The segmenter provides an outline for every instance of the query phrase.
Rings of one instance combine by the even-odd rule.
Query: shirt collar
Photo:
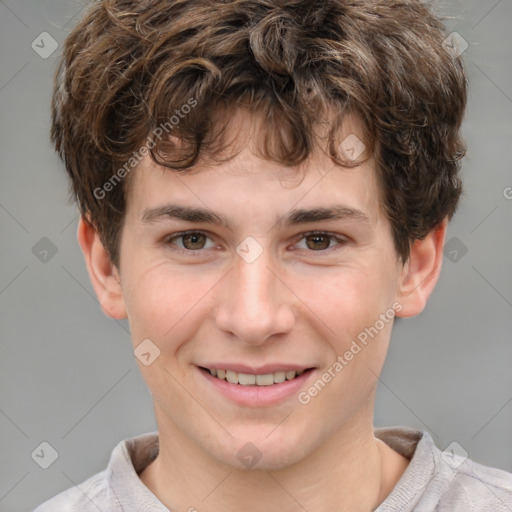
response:
[[[106,475],[109,491],[112,495],[112,502],[119,503],[120,510],[143,510],[147,512],[169,512],[169,509],[165,507],[151,491],[146,487],[138,476],[146,466],[155,459],[158,454],[159,446],[158,432],[151,432],[130,439],[121,441],[114,449],[108,466]]]
[[[399,510],[403,512],[413,511],[415,506],[422,496],[429,483],[434,477],[436,473],[436,461],[439,450],[435,445],[431,436],[428,432],[400,426],[398,427],[374,428],[374,435],[402,455],[410,459],[409,465],[389,495],[374,512],[395,512]]]

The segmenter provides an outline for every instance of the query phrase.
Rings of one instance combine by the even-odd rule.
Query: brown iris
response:
[[[315,241],[313,245],[314,246],[310,246],[308,242],[308,248],[313,249],[325,249],[329,248],[330,242],[330,238],[332,238],[327,235],[323,234],[314,234],[306,237],[306,240],[313,240]],[[324,239],[325,243],[318,243],[316,242],[321,239]]]
[[[196,240],[206,239],[206,235],[199,233],[191,233],[183,235],[182,234],[183,243],[184,247],[190,250],[196,250],[204,248],[203,247],[199,247],[196,245],[201,245],[201,244],[200,240],[199,242]],[[186,244],[186,240],[190,240],[191,242],[195,247],[187,247]]]

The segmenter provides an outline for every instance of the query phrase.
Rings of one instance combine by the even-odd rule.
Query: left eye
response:
[[[336,240],[338,242],[338,246],[342,246],[347,241],[343,238],[323,232],[313,232],[309,233],[303,234],[301,240],[303,239],[306,240],[306,245],[308,249],[313,249],[314,252],[325,251],[330,248],[331,242],[332,240]],[[308,243],[309,240],[312,243]]]
[[[331,250],[337,250],[347,242],[347,239],[324,232],[309,232],[301,235],[299,240],[306,240],[306,247],[313,252],[326,252],[330,247],[332,240],[338,241],[338,247]],[[166,239],[166,244],[175,245],[173,241],[181,238],[183,247],[178,247],[179,251],[188,253],[200,251],[209,247],[205,247],[206,240],[211,238],[206,234],[199,231],[193,231],[174,235]]]

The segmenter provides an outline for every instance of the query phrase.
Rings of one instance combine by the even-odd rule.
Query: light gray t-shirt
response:
[[[429,432],[401,427],[374,428],[374,434],[396,451],[410,459],[409,465],[391,493],[375,512],[512,512],[512,474],[505,471],[485,466],[451,452],[444,453],[435,445]],[[119,443],[113,451],[107,468],[79,485],[66,490],[37,507],[33,512],[165,512],[169,511],[143,483],[138,476],[158,454],[158,433],[152,432]]]

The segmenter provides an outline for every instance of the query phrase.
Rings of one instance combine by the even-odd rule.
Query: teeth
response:
[[[275,372],[273,375],[273,379],[274,383],[280,383],[285,381],[286,379],[286,372],[280,371],[282,372]]]
[[[256,380],[257,380],[256,376],[254,375],[239,373],[238,376],[238,383],[244,385],[252,385],[256,384]]]
[[[230,370],[226,371],[226,379],[229,383],[236,384],[238,383],[238,374],[232,371],[228,371]]]
[[[208,369],[211,375],[228,382],[232,384],[249,385],[269,386],[275,383],[281,383],[287,380],[291,380],[301,375],[305,370],[297,371],[279,371],[272,374],[258,375],[239,373],[230,370]]]
[[[257,385],[264,386],[266,386],[274,384],[273,374],[267,374],[263,375],[256,375],[256,381]]]

